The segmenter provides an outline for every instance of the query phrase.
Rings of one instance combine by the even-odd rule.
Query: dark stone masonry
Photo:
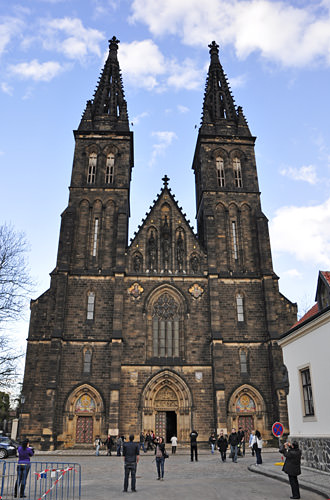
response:
[[[330,437],[318,437],[306,438],[296,437],[290,436],[290,440],[297,440],[302,451],[302,465],[308,467],[314,468],[326,472],[330,472]]]
[[[258,428],[266,441],[270,438],[272,424],[279,419],[288,433],[286,394],[282,355],[276,339],[296,321],[296,307],[279,292],[278,277],[273,270],[267,217],[262,213],[254,149],[255,142],[241,107],[236,107],[219,59],[218,45],[212,41],[202,115],[192,167],[195,174],[197,234],[192,229],[169,186],[170,180],[165,174],[163,185],[129,245],[128,240],[131,171],[133,166],[133,133],[129,128],[127,108],[117,54],[119,41],[112,37],[109,52],[92,100],[88,101],[75,136],[75,147],[68,205],[62,214],[57,263],[51,274],[50,288],[32,304],[23,392],[26,400],[22,415],[23,429],[35,446],[44,449],[91,445],[97,436],[138,434],[152,429],[167,440],[175,433],[181,442],[188,441],[192,428],[197,428],[201,442],[208,439],[210,432],[241,426],[248,432]]]

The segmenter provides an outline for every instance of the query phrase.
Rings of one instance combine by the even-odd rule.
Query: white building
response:
[[[329,373],[330,345],[330,272],[320,271],[318,281],[316,296],[317,303],[286,333],[280,338],[279,343],[283,350],[284,363],[288,370],[289,386],[289,393],[287,397],[290,431],[290,439],[298,441],[303,453],[303,464],[330,472],[330,378]]]

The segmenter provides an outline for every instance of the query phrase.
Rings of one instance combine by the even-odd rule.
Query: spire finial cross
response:
[[[162,180],[164,184],[164,188],[167,188],[168,187],[168,183],[170,179],[166,174],[165,175],[162,179]]]

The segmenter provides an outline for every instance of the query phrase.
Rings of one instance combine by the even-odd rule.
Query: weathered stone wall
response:
[[[299,444],[299,446],[302,451],[302,465],[309,467],[318,469],[330,473],[330,437],[306,437],[302,438],[300,437],[290,436],[291,443],[295,439]]]

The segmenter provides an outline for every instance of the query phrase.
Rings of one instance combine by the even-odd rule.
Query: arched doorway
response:
[[[169,370],[163,370],[150,379],[142,394],[141,408],[142,408],[142,431],[154,430],[156,434],[164,437],[167,443],[173,435],[176,435],[180,441],[188,441],[191,428],[191,414],[192,402],[191,393],[187,385],[179,375]]]
[[[252,431],[258,429],[264,438],[266,437],[267,425],[267,418],[264,400],[260,393],[253,387],[246,384],[237,388],[232,395],[229,401],[228,416],[229,418],[228,427],[231,431],[232,426],[237,429],[241,426],[245,432],[246,440],[247,441],[251,432]]]
[[[97,435],[102,436],[102,431],[104,428],[104,407],[102,399],[99,393],[89,384],[85,384],[75,389],[69,396],[65,407],[63,427],[64,431],[63,435],[58,437],[64,441],[64,447],[70,447],[76,445],[91,445]]]

